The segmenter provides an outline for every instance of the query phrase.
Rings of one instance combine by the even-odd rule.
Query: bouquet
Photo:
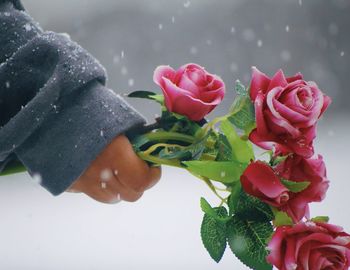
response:
[[[317,123],[331,102],[330,98],[323,93],[314,82],[305,81],[300,73],[288,78],[280,70],[270,78],[256,68],[252,67],[252,76],[249,88],[245,87],[240,81],[236,81],[235,86],[236,97],[226,115],[208,121],[204,118],[225,98],[225,85],[221,78],[208,72],[202,67],[196,64],[186,64],[176,70],[168,66],[160,66],[155,69],[153,80],[162,89],[162,94],[146,91],[135,91],[128,97],[150,99],[160,104],[162,114],[150,125],[131,139],[135,150],[140,158],[152,164],[173,166],[184,169],[202,181],[218,197],[218,203],[214,206],[204,198],[200,198],[200,206],[204,214],[200,230],[202,241],[212,259],[219,263],[228,245],[236,257],[250,269],[267,270],[274,266],[281,270],[291,270],[348,269],[350,265],[350,236],[340,227],[329,223],[329,218],[325,216],[311,217],[309,209],[309,203],[323,201],[329,185],[326,173],[326,168],[321,155],[316,155],[313,147]],[[18,167],[14,166],[6,172],[19,171]],[[259,155],[255,154],[257,147],[264,150]]]

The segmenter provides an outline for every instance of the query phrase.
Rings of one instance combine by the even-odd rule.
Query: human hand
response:
[[[113,140],[99,155],[91,164],[87,169],[71,186],[67,191],[70,192],[81,192],[100,202],[107,203],[116,203],[122,200],[133,202],[139,199],[142,195],[144,191],[156,184],[159,180],[161,175],[161,171],[160,167],[149,167],[147,163],[138,157],[134,151],[131,144],[126,136],[120,135]]]

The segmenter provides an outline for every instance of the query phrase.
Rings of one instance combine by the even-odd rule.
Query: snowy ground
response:
[[[228,250],[219,266],[211,260],[202,245],[199,234],[199,230],[202,214],[199,207],[199,197],[205,196],[215,203],[205,185],[187,174],[174,169],[164,168],[163,180],[135,204],[122,203],[111,206],[97,203],[81,195],[67,194],[55,198],[39,187],[25,174],[0,179],[0,213],[1,217],[0,230],[0,269],[13,270],[23,269],[30,270],[78,270],[153,269],[214,269],[245,269]],[[342,225],[350,232],[350,219],[347,209],[349,203],[348,188],[350,188],[348,172],[350,145],[348,141],[349,127],[340,124],[348,120],[348,115],[337,115],[333,120],[329,118],[322,121],[317,147],[318,152],[323,154],[328,167],[329,177],[332,182],[327,198],[324,202],[313,207],[313,215],[330,215],[333,222]]]

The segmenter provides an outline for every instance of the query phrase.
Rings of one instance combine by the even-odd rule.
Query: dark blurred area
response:
[[[348,85],[350,70],[350,18],[350,0],[332,0],[328,1],[310,0],[305,1],[297,0],[274,1],[270,0],[226,0],[214,1],[208,0],[176,1],[153,0],[143,1],[87,0],[83,1],[73,0],[58,1],[28,0],[23,3],[34,18],[38,20],[45,29],[67,33],[100,60],[109,72],[109,87],[120,93],[127,93],[133,90],[148,90],[159,91],[152,81],[152,74],[155,67],[160,64],[168,64],[176,68],[187,62],[195,62],[205,66],[208,71],[220,75],[226,83],[228,90],[232,89],[236,78],[248,84],[250,77],[250,67],[255,66],[270,75],[281,67],[288,76],[301,71],[307,80],[316,81],[320,88],[334,99],[330,112],[349,112],[348,100],[350,96]],[[151,118],[158,111],[157,107],[150,104],[147,110],[142,100],[132,102],[142,113]],[[234,91],[228,91],[227,97],[219,109],[213,114],[221,114],[228,108],[234,95]]]

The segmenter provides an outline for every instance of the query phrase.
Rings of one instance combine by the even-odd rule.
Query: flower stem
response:
[[[157,132],[151,132],[144,135],[146,138],[152,141],[174,140],[180,141],[188,143],[193,143],[195,142],[195,138],[192,136],[179,133],[175,132],[159,131]]]
[[[158,143],[158,144],[153,145],[146,150],[142,152],[147,155],[153,154],[151,153],[154,152],[157,148],[162,147],[168,148],[169,147],[177,147],[183,149],[186,147],[175,144]]]
[[[143,152],[139,152],[137,153],[140,158],[146,161],[151,162],[158,165],[166,165],[174,167],[182,168],[184,167],[180,165],[182,164],[177,160],[163,159],[150,155],[146,154]]]

